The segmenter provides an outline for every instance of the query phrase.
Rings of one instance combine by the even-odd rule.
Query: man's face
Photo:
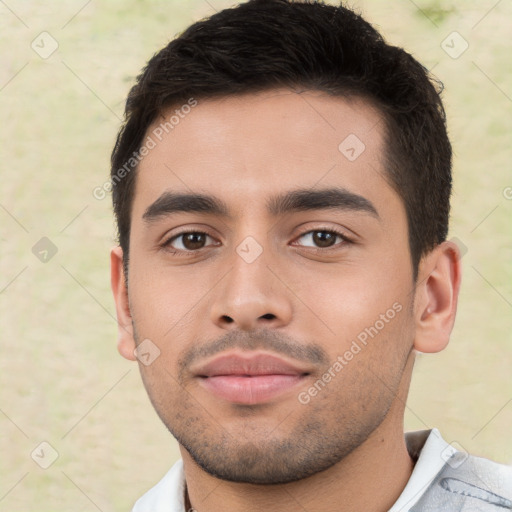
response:
[[[196,463],[211,474],[228,480],[258,483],[290,482],[328,468],[363,443],[390,414],[399,423],[401,411],[392,413],[409,382],[406,368],[414,337],[412,275],[405,210],[400,198],[383,177],[383,123],[378,113],[362,100],[346,100],[316,92],[294,93],[286,89],[200,102],[167,133],[154,130],[174,113],[175,107],[152,125],[146,134],[158,142],[139,165],[132,213],[128,296],[136,342],[144,353],[140,367],[146,389],[161,419]],[[218,212],[209,201],[201,201],[201,211],[186,210],[187,201],[163,197],[167,194],[202,194],[222,204]],[[287,198],[282,198],[299,190],[312,192]],[[336,191],[320,197],[314,195],[329,189]]]

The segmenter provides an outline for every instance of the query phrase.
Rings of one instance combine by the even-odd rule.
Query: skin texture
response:
[[[435,352],[445,348],[454,322],[460,278],[459,254],[456,245],[445,241],[421,260],[417,283],[413,283],[405,210],[400,198],[384,178],[383,157],[384,124],[378,112],[363,100],[332,97],[317,91],[301,92],[281,89],[255,94],[202,101],[150,151],[139,166],[132,215],[128,291],[124,282],[121,248],[111,250],[112,282],[119,324],[119,352],[133,361],[135,346],[148,338],[161,353],[149,366],[139,363],[144,385],[160,418],[180,443],[191,505],[197,510],[297,510],[298,504],[310,511],[387,510],[401,493],[413,468],[403,439],[403,412],[416,351]],[[262,404],[238,405],[213,395],[202,386],[195,370],[212,356],[227,352],[276,354],[308,372],[296,387]],[[272,196],[300,188],[315,189],[339,187],[370,200],[379,216],[363,211],[326,209],[270,215],[265,202]],[[231,218],[196,212],[176,212],[147,222],[142,215],[166,191],[214,195],[226,204]],[[352,133],[366,145],[364,151],[352,162],[337,147]],[[349,360],[344,355],[364,329],[378,325],[378,332]],[[236,249],[249,237],[255,240],[262,252],[253,262],[246,261]],[[179,236],[170,247],[162,245],[185,229],[210,235],[192,245]],[[308,391],[331,368],[331,380],[316,393]],[[336,237],[320,243],[330,229],[343,233],[351,242]],[[396,314],[386,322],[375,323],[394,306]],[[332,365],[343,356],[342,370],[336,371]],[[298,398],[301,392],[311,398],[304,404]]]

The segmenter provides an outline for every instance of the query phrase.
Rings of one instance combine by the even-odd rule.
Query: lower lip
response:
[[[251,405],[268,401],[289,390],[297,385],[304,377],[300,375],[266,375],[252,376],[228,375],[216,376],[201,378],[201,384],[209,391],[219,397],[231,402],[239,404]]]

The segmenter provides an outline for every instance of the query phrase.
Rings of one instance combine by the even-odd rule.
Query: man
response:
[[[179,443],[182,458],[159,483],[136,503],[133,511],[341,511],[512,510],[512,477],[510,468],[453,450],[436,429],[403,435],[403,415],[416,351],[437,353],[447,345],[454,322],[461,275],[459,249],[446,239],[451,188],[451,153],[439,91],[423,67],[402,49],[387,45],[369,24],[346,7],[281,0],[253,0],[194,24],[151,59],[128,96],[125,122],[113,150],[111,176],[120,243],[111,253],[112,283],[119,324],[119,352],[128,359],[138,360],[144,385],[159,416]]]

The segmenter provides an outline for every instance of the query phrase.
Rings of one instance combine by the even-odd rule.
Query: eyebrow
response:
[[[294,190],[270,197],[267,201],[267,210],[272,217],[294,212],[330,209],[345,211],[352,211],[366,213],[380,220],[380,218],[376,209],[370,201],[362,196],[341,188],[328,188],[319,190],[305,189]],[[214,215],[228,219],[232,218],[225,202],[214,196],[196,193],[183,193],[166,191],[144,211],[143,218],[148,224],[164,217],[176,213],[191,212]]]

